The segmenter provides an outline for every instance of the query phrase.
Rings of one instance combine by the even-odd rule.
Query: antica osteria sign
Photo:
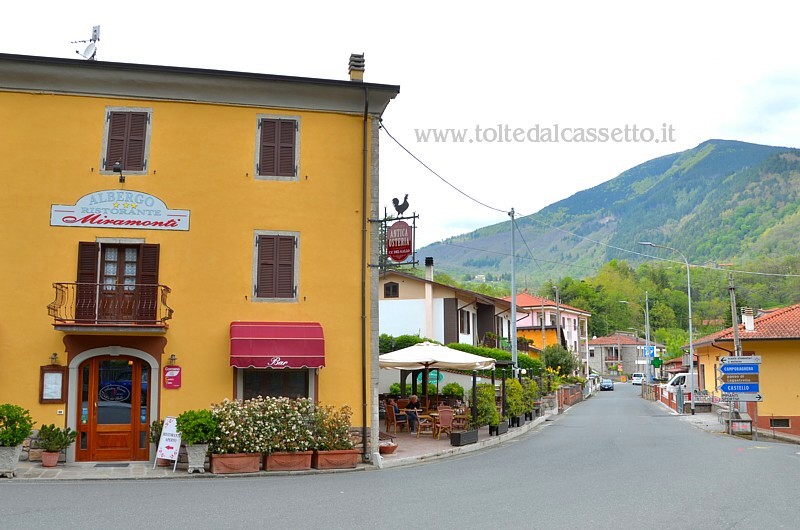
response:
[[[61,226],[103,228],[120,228],[189,231],[190,214],[188,210],[169,210],[162,200],[150,194],[131,190],[101,190],[81,197],[74,205],[52,205],[50,226]]]

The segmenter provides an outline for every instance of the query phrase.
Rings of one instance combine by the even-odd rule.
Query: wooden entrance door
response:
[[[79,437],[76,446],[76,461],[107,461],[148,460],[148,442],[149,396],[150,366],[141,359],[122,356],[102,356],[89,359],[80,365],[78,382],[80,391],[78,422]]]

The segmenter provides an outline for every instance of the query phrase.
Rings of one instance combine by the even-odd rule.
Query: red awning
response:
[[[230,327],[231,341],[231,365],[240,368],[271,368],[275,369],[294,368],[320,368],[325,366],[324,341],[323,331],[320,323],[310,322],[232,322]]]

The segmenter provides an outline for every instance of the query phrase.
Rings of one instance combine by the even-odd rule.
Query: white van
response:
[[[633,373],[631,377],[631,384],[634,385],[642,385],[643,383],[646,379],[646,377],[644,373]]]
[[[680,387],[684,396],[688,397],[691,390],[690,385],[689,372],[684,373],[680,373],[673,376],[665,385],[668,390],[673,393],[676,393],[678,388]],[[694,374],[694,389],[699,390],[699,383],[696,371]]]

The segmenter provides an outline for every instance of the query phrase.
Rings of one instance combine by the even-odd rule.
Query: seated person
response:
[[[406,420],[407,416],[405,412],[401,412],[394,399],[390,398],[386,402],[387,407],[389,406],[393,408],[395,414],[395,418],[399,420]]]
[[[412,433],[416,433],[418,422],[418,413],[417,411],[422,409],[421,403],[418,401],[418,397],[416,395],[412,395],[408,404],[406,407],[406,412],[408,419],[409,425]]]

